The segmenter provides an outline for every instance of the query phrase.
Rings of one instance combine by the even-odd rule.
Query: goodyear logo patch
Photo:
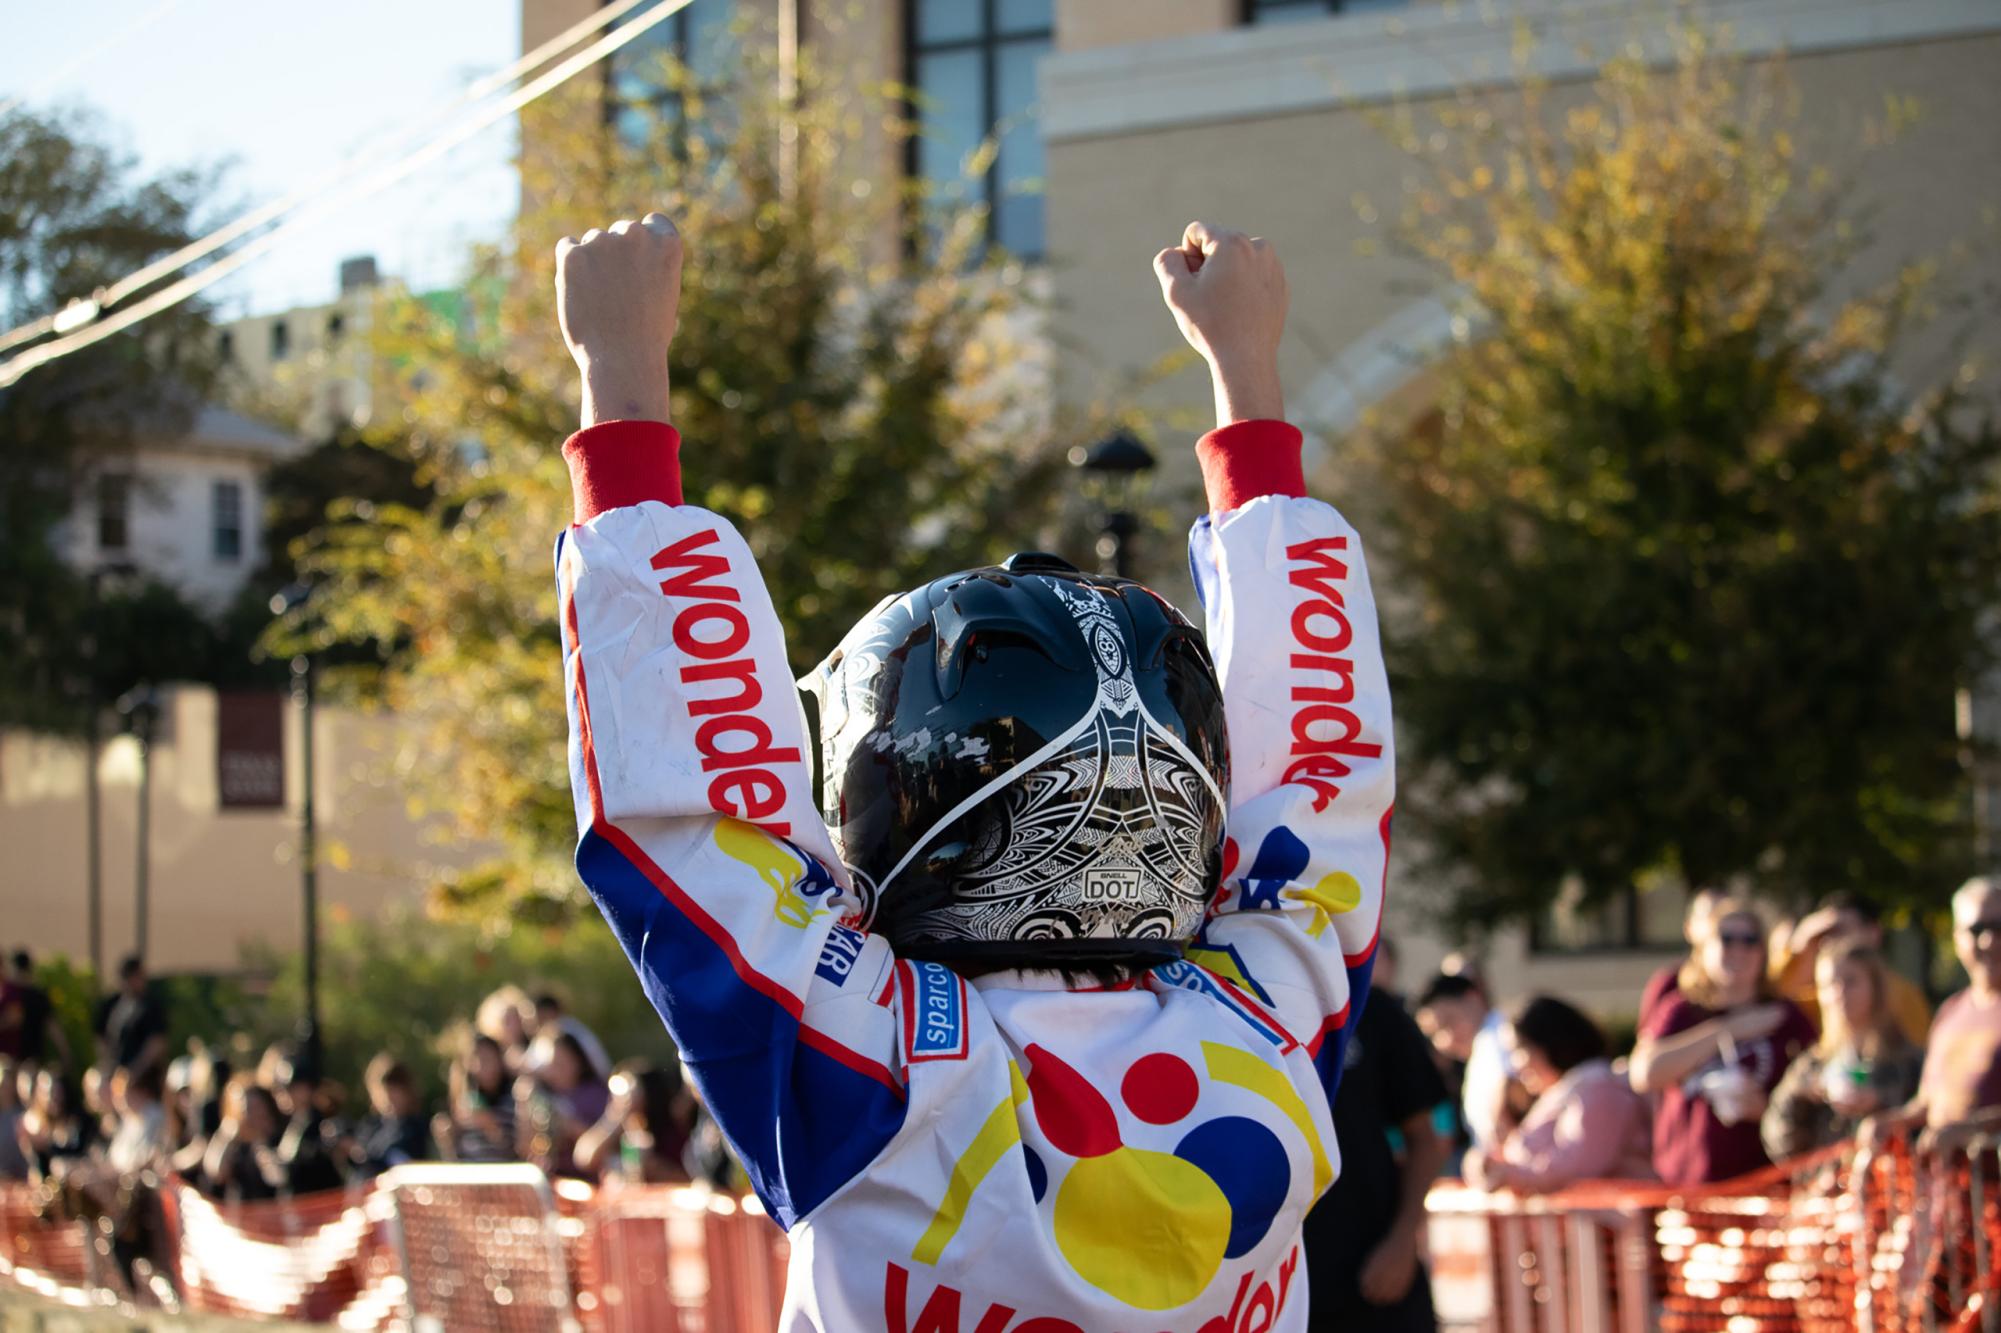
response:
[[[965,1024],[965,982],[942,963],[919,961],[904,964],[903,1008],[905,1055],[909,1062],[964,1059],[967,1052]]]

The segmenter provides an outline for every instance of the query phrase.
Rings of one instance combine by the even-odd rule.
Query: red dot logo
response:
[[[1133,1114],[1145,1122],[1158,1125],[1171,1124],[1187,1116],[1195,1107],[1199,1094],[1199,1084],[1196,1074],[1186,1061],[1168,1053],[1154,1053],[1142,1057],[1129,1068],[1121,1084],[1121,1097]]]

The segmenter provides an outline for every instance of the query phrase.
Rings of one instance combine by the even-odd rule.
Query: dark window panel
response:
[[[943,42],[977,40],[983,33],[983,0],[917,0],[913,7],[913,30],[917,44],[930,45]]]
[[[218,561],[231,562],[238,560],[242,552],[242,489],[240,483],[229,481],[217,481],[212,486],[213,530],[213,554]]]
[[[1046,174],[1044,144],[1032,112],[1037,103],[1036,62],[1050,49],[1047,40],[1003,44],[996,53],[996,104],[1003,127],[996,166],[998,191],[994,201],[996,241],[1013,253],[1032,256],[1043,253],[1044,178]]]

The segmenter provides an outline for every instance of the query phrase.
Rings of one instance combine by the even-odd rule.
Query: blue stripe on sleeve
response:
[[[770,1214],[787,1230],[864,1170],[894,1138],[904,1122],[905,1105],[901,1092],[802,1041],[802,1023],[777,1000],[745,982],[722,947],[684,914],[607,839],[593,829],[579,843],[576,866],[635,968],[647,995],[681,1050],[682,1058]]]

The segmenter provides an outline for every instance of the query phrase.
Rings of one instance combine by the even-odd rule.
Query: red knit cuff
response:
[[[678,458],[680,436],[674,427],[663,422],[643,420],[620,420],[601,423],[576,432],[565,444],[562,451],[571,473],[575,523],[582,524],[608,510],[656,499],[677,506],[683,499]]]
[[[1263,495],[1305,496],[1302,457],[1303,434],[1298,428],[1279,420],[1253,420],[1232,423],[1209,432],[1196,445],[1211,513],[1224,513]]]

